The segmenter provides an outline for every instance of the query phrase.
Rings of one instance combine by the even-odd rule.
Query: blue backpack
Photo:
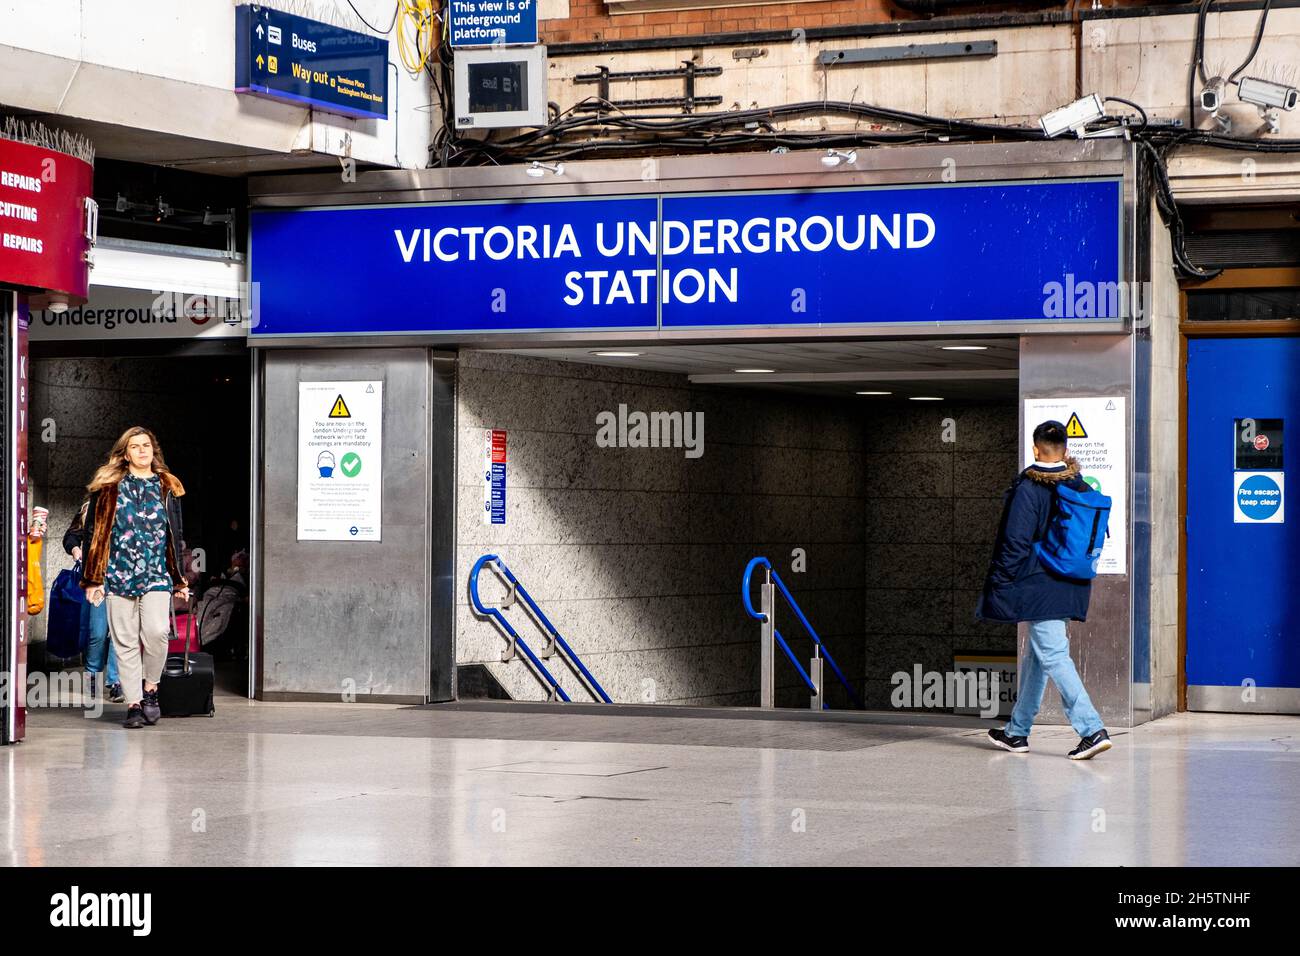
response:
[[[1093,490],[1082,491],[1060,484],[1055,489],[1054,504],[1043,539],[1035,543],[1035,550],[1041,562],[1049,569],[1065,577],[1087,580],[1095,577],[1105,539],[1108,535],[1108,523],[1112,502],[1111,498]]]

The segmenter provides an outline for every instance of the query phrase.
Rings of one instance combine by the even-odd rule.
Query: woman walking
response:
[[[128,708],[125,728],[155,724],[161,715],[156,691],[167,656],[172,593],[188,598],[188,586],[182,572],[181,482],[168,470],[153,432],[139,426],[128,429],[114,444],[107,461],[96,472],[88,486],[89,500],[84,526],[85,555],[81,583],[91,604],[107,603],[109,627]]]

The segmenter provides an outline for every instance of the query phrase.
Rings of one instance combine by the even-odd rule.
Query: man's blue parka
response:
[[[1091,490],[1079,477],[1080,467],[1075,459],[1067,456],[1059,465],[1034,465],[1024,470],[1005,494],[1003,511],[990,567],[976,613],[978,619],[996,622],[1010,622],[1071,619],[1085,621],[1090,598],[1091,581],[1064,578],[1047,569],[1039,560],[1033,546],[1045,534],[1055,497],[1055,487],[1062,483],[1081,491]]]

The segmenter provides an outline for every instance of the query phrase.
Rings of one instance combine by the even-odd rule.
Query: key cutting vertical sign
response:
[[[507,431],[499,429],[490,429],[484,431],[484,459],[483,463],[484,483],[484,497],[483,524],[506,524],[506,495]]]
[[[299,382],[297,540],[381,541],[382,444],[382,381],[346,381],[342,382]]]
[[[26,301],[19,297],[14,319],[12,383],[13,391],[11,406],[13,442],[13,470],[10,482],[14,497],[12,553],[14,557],[13,569],[17,585],[13,593],[13,625],[15,637],[10,658],[8,695],[12,695],[12,709],[6,724],[11,742],[25,738],[28,628],[27,593],[29,485],[28,474],[28,424],[29,406],[28,377],[28,338],[29,310]]]

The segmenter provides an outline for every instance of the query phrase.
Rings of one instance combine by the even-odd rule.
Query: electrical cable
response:
[[[1210,279],[1220,274],[1222,269],[1207,271],[1192,263],[1186,252],[1184,226],[1173,193],[1167,170],[1167,158],[1149,142],[1138,141],[1139,148],[1148,156],[1150,169],[1155,183],[1154,195],[1158,211],[1170,232],[1172,253],[1176,269],[1186,277]]]
[[[1187,85],[1188,113],[1187,127],[1193,130],[1197,128],[1196,100],[1196,81],[1198,74],[1203,85],[1209,82],[1204,66],[1204,36],[1205,20],[1211,0],[1200,0],[1195,27],[1192,61],[1189,65],[1189,72]]]
[[[476,166],[621,155],[636,151],[644,155],[664,155],[688,149],[705,151],[771,149],[775,147],[844,147],[949,142],[1043,141],[1050,138],[1039,127],[1013,126],[943,118],[857,102],[822,100],[713,113],[631,113],[592,95],[563,110],[552,103],[546,124],[498,140],[466,138],[454,126],[452,61],[445,11],[434,13],[432,0],[399,0],[396,14],[400,44],[405,20],[417,25],[415,51],[420,69],[428,74],[444,120],[431,141],[429,166]],[[1300,139],[1247,140],[1196,128],[1196,76],[1205,79],[1204,56],[1205,20],[1213,0],[1199,0],[1193,57],[1188,76],[1189,126],[1152,126],[1147,111],[1135,101],[1111,95],[1103,100],[1124,105],[1137,112],[1141,125],[1132,126],[1122,117],[1106,117],[1125,130],[1146,160],[1157,208],[1170,233],[1175,267],[1183,276],[1207,279],[1219,273],[1198,268],[1187,255],[1182,222],[1167,169],[1168,153],[1180,146],[1200,146],[1266,153],[1300,152]],[[772,124],[782,121],[839,115],[909,128],[827,132],[782,131]],[[1265,0],[1249,54],[1229,79],[1235,78],[1251,64],[1262,41],[1271,0]],[[580,108],[594,104],[598,108],[579,113]],[[434,33],[437,20],[443,28]]]
[[[1121,97],[1111,96],[1105,96],[1103,102],[1117,102],[1128,106],[1137,111],[1141,118],[1141,126],[1132,133],[1136,136],[1144,132],[1148,127],[1148,116],[1145,110],[1137,103]]]
[[[381,30],[368,22],[356,7],[351,0],[345,0],[359,20],[374,32],[383,35],[390,35],[396,22],[398,13],[401,7],[401,2],[395,2],[393,17],[388,30]]]
[[[1235,81],[1237,76],[1248,67],[1253,60],[1260,46],[1271,5],[1271,0],[1265,0],[1258,23],[1252,46],[1246,58],[1229,76],[1226,82],[1231,83]]]
[[[396,23],[398,52],[404,66],[410,75],[415,76],[422,72],[429,60],[434,48],[436,32],[435,27],[435,13],[432,0],[398,0]]]

